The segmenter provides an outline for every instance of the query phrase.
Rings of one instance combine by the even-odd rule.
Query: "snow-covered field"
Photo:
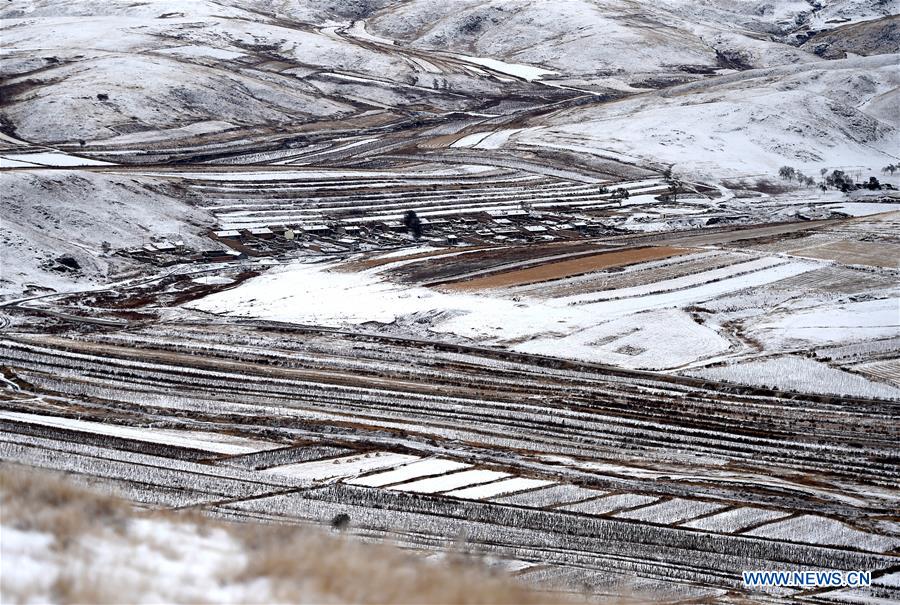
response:
[[[479,469],[464,470],[431,478],[422,479],[393,486],[389,489],[421,493],[432,493],[447,492],[474,485],[490,482],[508,477],[508,473]]]
[[[596,499],[562,506],[561,509],[577,512],[596,515],[605,514],[616,510],[634,508],[650,504],[656,502],[659,498],[640,494],[627,494],[616,494],[610,495]]]
[[[854,529],[839,521],[831,519],[806,515],[802,515],[781,521],[775,521],[744,533],[748,535],[828,545],[841,545],[876,552],[888,551],[897,547],[900,542],[900,537],[879,536]]]
[[[33,153],[13,153],[0,155],[0,168],[31,167],[59,167],[92,166],[110,165],[110,163],[88,158],[79,157],[68,154],[52,152],[35,152]]]
[[[745,345],[748,337],[772,353],[795,352],[798,347],[834,346],[897,335],[898,300],[887,290],[873,291],[871,283],[889,284],[889,277],[872,277],[872,271],[844,270],[823,281],[815,275],[832,275],[829,262],[794,258],[771,244],[776,253],[707,251],[526,285],[489,289],[494,277],[483,278],[486,289],[476,294],[466,290],[417,287],[394,281],[396,271],[426,270],[430,262],[474,258],[473,250],[406,258],[377,257],[377,268],[347,273],[340,264],[296,264],[278,269],[235,288],[193,303],[191,307],[214,313],[336,326],[359,325],[371,322],[402,327],[412,321],[438,335],[452,335],[506,346],[518,351],[601,362],[630,368],[668,370],[742,358],[740,363],[699,370],[694,375],[721,381],[827,394],[895,398],[894,388],[816,361],[787,358],[806,365],[787,372],[777,366],[785,361],[759,358],[759,350]],[[841,235],[837,232],[809,235],[809,242],[823,241],[834,249],[834,258],[840,259]],[[815,248],[802,238],[793,247],[802,251]],[[466,273],[476,279],[491,273],[491,269]],[[866,292],[865,298],[838,295],[842,292]],[[522,262],[503,265],[509,271],[516,271]],[[744,336],[731,333],[736,322]],[[872,226],[889,224],[881,217]],[[808,290],[808,286],[819,284],[822,290]],[[847,248],[859,256],[862,248]],[[751,352],[757,360],[743,360]]]
[[[0,420],[11,420],[49,427],[57,427],[91,434],[108,436],[178,447],[197,449],[222,454],[237,455],[280,448],[280,444],[255,440],[214,432],[169,430],[152,427],[132,427],[60,417],[0,411]]]
[[[471,499],[483,499],[494,498],[514,493],[548,486],[554,483],[551,481],[517,477],[478,486],[458,489],[450,492],[446,492],[446,495],[460,498]]]
[[[618,518],[636,519],[654,523],[669,524],[708,514],[723,508],[722,503],[717,503],[679,499],[676,498],[618,514]]]
[[[367,475],[363,477],[348,480],[347,483],[364,486],[379,487],[404,482],[424,476],[431,475],[439,475],[449,472],[467,468],[471,466],[457,461],[435,458],[410,463],[393,470]]]
[[[894,296],[878,300],[862,301],[851,301],[827,305],[817,308],[789,313],[774,317],[771,321],[759,324],[759,328],[767,340],[786,341],[792,345],[828,344],[860,340],[868,340],[896,336],[900,327],[900,297]]]
[[[738,532],[744,529],[787,516],[785,512],[748,507],[741,507],[686,522],[683,526],[691,528],[716,532]]]
[[[892,386],[878,383],[861,376],[837,369],[823,363],[803,357],[788,356],[770,358],[762,360],[737,361],[724,366],[694,370],[688,374],[715,380],[745,384],[749,384],[785,390],[849,396],[858,395],[890,399],[900,399],[900,389]]]
[[[312,481],[320,481],[337,478],[350,477],[371,471],[406,464],[418,460],[417,456],[390,453],[386,452],[376,452],[367,454],[353,455],[339,458],[277,466],[266,469],[265,473]]]

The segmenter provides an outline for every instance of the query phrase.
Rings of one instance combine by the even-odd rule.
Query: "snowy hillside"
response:
[[[3,203],[0,207],[0,236],[3,270],[0,280],[0,294],[12,293],[30,285],[68,290],[78,283],[85,287],[114,279],[117,272],[133,267],[133,263],[110,253],[117,249],[140,245],[161,237],[193,243],[201,241],[195,233],[199,226],[209,223],[210,217],[175,198],[180,192],[159,185],[152,180],[77,171],[54,172],[38,171],[0,173],[0,187],[3,191]],[[78,268],[59,263],[61,258],[73,259]]]
[[[490,0],[465,0],[448,4],[439,0],[414,0],[397,6],[393,4],[376,13],[368,22],[372,30],[420,48],[443,49],[542,65],[568,75],[619,75],[629,80],[731,66],[736,57],[745,67],[762,67],[810,60],[807,51],[785,45],[788,33],[835,27],[830,21],[877,19],[897,12],[897,1],[849,0],[815,3],[803,1],[769,2],[754,0],[726,0],[698,2],[679,0],[636,4],[625,0],[568,0],[549,2]]]
[[[896,104],[900,73],[896,68],[898,55],[875,56],[777,69],[746,72],[616,102],[558,113],[549,120],[551,125],[535,127],[512,136],[509,144],[532,145],[573,149],[583,153],[625,158],[647,163],[674,164],[675,171],[702,177],[776,175],[779,166],[790,164],[815,175],[822,168],[849,167],[877,168],[897,160],[900,122]]]
[[[13,1],[0,8],[5,52],[0,67],[6,99],[1,112],[6,132],[33,142],[75,143],[80,140],[90,143],[126,134],[174,129],[206,122],[212,132],[228,132],[250,127],[269,129],[397,106],[431,102],[449,109],[465,108],[466,100],[435,90],[435,78],[402,59],[347,41],[335,33],[335,23],[312,23],[278,18],[273,6],[261,6],[261,12],[209,2],[93,2],[68,5],[48,0]],[[497,83],[468,83],[473,77],[460,76],[440,83],[440,87],[487,92],[497,89]],[[330,74],[336,71],[375,77],[379,81],[335,82]]]

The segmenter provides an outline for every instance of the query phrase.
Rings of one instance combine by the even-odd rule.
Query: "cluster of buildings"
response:
[[[546,241],[560,239],[570,239],[612,232],[614,228],[603,223],[518,210],[488,212],[462,217],[419,218],[422,231],[421,239],[435,245],[482,244],[492,242],[526,243],[532,241]],[[408,226],[400,219],[374,222],[341,222],[212,231],[209,236],[235,249],[248,248],[247,253],[253,256],[253,251],[262,253],[300,246],[324,252],[337,252],[390,247],[410,241],[414,237]]]
[[[188,249],[182,242],[163,239],[146,244],[141,249],[128,251],[129,255],[162,266],[186,262],[226,262],[251,257],[270,257],[305,249],[314,252],[336,254],[397,247],[413,240],[412,232],[400,219],[372,222],[340,222],[258,227],[209,231],[208,236],[221,245],[217,249],[203,250]],[[505,210],[448,218],[419,218],[422,230],[421,240],[436,246],[470,245],[492,243],[523,243],[595,236],[616,231],[614,227],[595,221],[579,220],[547,213],[537,213],[524,210]]]

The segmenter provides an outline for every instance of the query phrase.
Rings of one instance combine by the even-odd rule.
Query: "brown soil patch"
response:
[[[584,274],[603,269],[662,259],[687,253],[691,249],[670,247],[646,247],[614,251],[568,260],[553,262],[533,267],[509,271],[477,278],[443,286],[447,290],[463,291],[489,289],[531,284]]]
[[[827,260],[833,260],[840,263],[852,265],[863,265],[895,269],[900,268],[900,245],[891,242],[877,241],[869,242],[848,240],[850,241],[838,241],[822,245],[796,249],[792,253],[799,256]]]
[[[476,271],[483,271],[498,274],[515,268],[510,263],[528,262],[530,267],[545,262],[560,260],[559,255],[586,256],[609,250],[611,248],[586,240],[493,247],[489,246],[472,254],[456,256],[434,256],[426,262],[405,264],[390,270],[391,276],[397,281],[428,286],[432,286],[464,280]]]

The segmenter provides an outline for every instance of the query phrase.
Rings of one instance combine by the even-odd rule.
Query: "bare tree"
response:
[[[408,210],[404,215],[403,223],[410,231],[415,239],[417,240],[421,238],[423,230],[421,220],[413,210]]]
[[[835,170],[825,178],[825,185],[828,187],[833,187],[845,193],[856,188],[853,179],[842,170]]]
[[[669,185],[673,202],[677,202],[678,193],[682,191],[684,186],[683,182],[679,179],[673,177],[669,182]]]
[[[672,197],[672,201],[677,201],[678,193],[683,189],[683,182],[675,175],[671,166],[665,169],[662,174],[664,179],[668,185],[670,190],[670,194]]]
[[[788,166],[782,166],[779,170],[779,176],[784,180],[794,180],[798,174],[795,168]]]

